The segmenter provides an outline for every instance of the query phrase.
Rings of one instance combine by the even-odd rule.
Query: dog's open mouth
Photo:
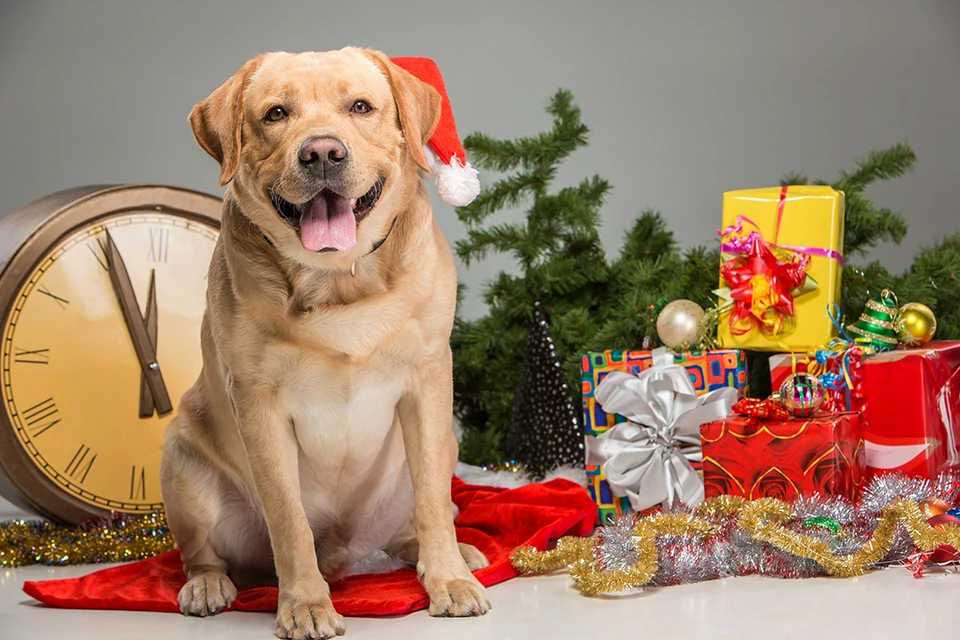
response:
[[[385,179],[381,177],[362,197],[348,199],[326,187],[309,200],[299,205],[290,203],[271,191],[269,195],[280,217],[290,226],[298,231],[303,247],[312,252],[347,251],[356,246],[357,227],[360,221],[374,208],[382,193]]]

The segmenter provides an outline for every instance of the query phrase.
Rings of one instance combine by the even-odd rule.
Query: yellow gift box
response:
[[[769,351],[813,351],[838,333],[828,314],[828,304],[839,303],[842,265],[845,203],[844,193],[827,186],[786,186],[725,192],[723,196],[720,295],[721,311],[718,328],[718,341],[723,348]],[[771,259],[775,259],[777,265],[770,270]],[[723,277],[723,272],[729,274],[732,282]]]

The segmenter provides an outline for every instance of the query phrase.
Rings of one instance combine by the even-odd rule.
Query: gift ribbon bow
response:
[[[720,273],[729,286],[715,291],[730,311],[729,323],[732,335],[742,335],[757,328],[770,337],[789,331],[794,314],[794,299],[817,289],[818,285],[807,272],[812,255],[836,260],[842,267],[844,260],[840,253],[832,249],[778,244],[778,239],[784,211],[788,187],[784,186],[781,190],[773,240],[767,241],[755,222],[744,216],[739,216],[734,224],[718,231],[722,239],[721,252],[734,256],[721,264]],[[755,229],[744,235],[744,224],[751,225]],[[783,255],[788,251],[794,253],[790,256]]]
[[[745,398],[733,405],[732,410],[735,413],[745,415],[752,418],[758,419],[778,421],[785,421],[791,419],[791,414],[785,409],[781,403],[771,398],[762,400],[755,398]]]
[[[738,395],[736,388],[722,388],[697,397],[685,367],[673,364],[652,367],[635,376],[621,372],[611,372],[604,377],[595,390],[595,398],[605,412],[619,414],[628,420],[587,441],[587,464],[602,465],[604,475],[614,495],[629,498],[632,508],[638,512],[661,503],[674,504],[679,501],[694,508],[704,500],[703,480],[690,463],[701,459],[700,424],[727,417]]]

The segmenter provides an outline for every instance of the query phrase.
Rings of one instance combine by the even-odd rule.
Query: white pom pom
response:
[[[437,157],[429,147],[425,145],[424,150],[430,164],[438,195],[443,201],[455,206],[465,206],[474,200],[480,192],[480,184],[477,171],[468,163],[464,164],[456,155],[451,158],[451,164],[445,164]]]

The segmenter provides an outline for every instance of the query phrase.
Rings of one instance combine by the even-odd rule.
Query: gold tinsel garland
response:
[[[115,515],[77,527],[56,524],[44,521],[18,519],[0,523],[0,566],[13,567],[35,564],[54,565],[92,564],[126,562],[148,558],[174,548],[174,543],[162,511],[141,515]]]
[[[772,498],[762,498],[750,502],[738,497],[720,496],[706,501],[692,514],[658,514],[638,519],[633,528],[633,541],[636,547],[637,561],[630,568],[604,571],[599,563],[596,539],[566,537],[559,540],[555,549],[541,552],[529,547],[518,549],[511,558],[512,565],[521,572],[529,574],[549,572],[566,568],[581,593],[588,596],[600,593],[611,593],[642,587],[651,581],[658,569],[657,537],[667,535],[686,535],[703,539],[718,532],[720,528],[709,519],[737,515],[736,526],[754,539],[768,543],[781,550],[819,563],[828,574],[840,577],[853,577],[864,573],[883,559],[890,550],[899,524],[903,525],[920,551],[932,551],[945,544],[960,550],[960,526],[949,524],[936,528],[928,524],[918,502],[899,498],[885,507],[869,540],[857,552],[844,556],[834,555],[824,541],[784,527],[797,516],[788,503]]]

